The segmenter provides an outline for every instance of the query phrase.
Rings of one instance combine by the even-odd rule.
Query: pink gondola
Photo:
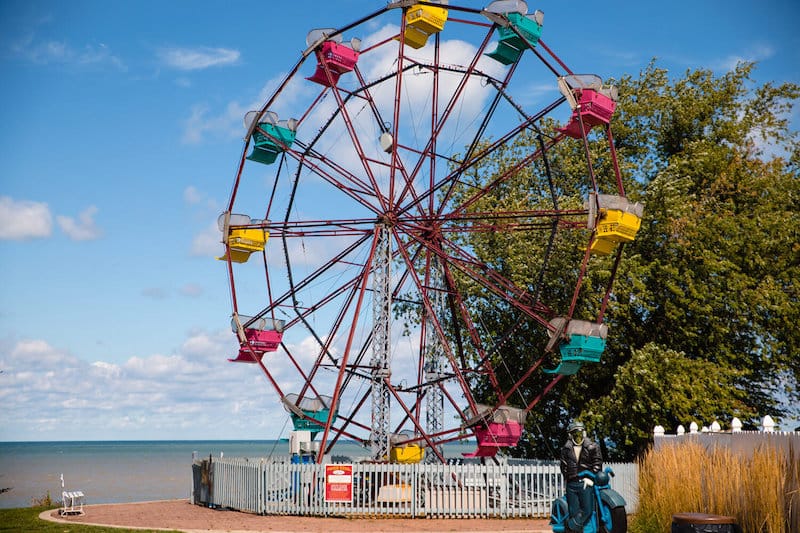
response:
[[[572,75],[559,79],[559,87],[572,108],[572,114],[565,127],[557,130],[570,137],[577,138],[582,138],[581,125],[581,119],[587,134],[593,126],[608,124],[616,108],[617,91],[615,87],[604,85],[599,77],[594,75]]]
[[[527,412],[525,410],[504,405],[497,408],[493,412],[490,406],[478,404],[478,416],[469,418],[474,420],[476,418],[481,421],[473,429],[476,437],[478,448],[475,452],[463,453],[465,457],[494,457],[501,447],[516,446],[521,436]]]
[[[341,36],[337,34],[336,38],[332,38],[323,42],[316,51],[318,63],[314,74],[306,79],[329,87],[337,85],[340,76],[353,70],[358,60],[360,45],[360,39],[353,38],[350,43],[341,43]],[[323,36],[325,30],[314,30],[309,34],[307,41],[312,40],[307,44],[312,45],[315,41]],[[326,73],[326,66],[330,73],[330,80]]]
[[[241,328],[240,341],[240,349],[236,358],[228,358],[230,362],[254,364],[262,359],[264,353],[276,351],[279,347],[282,339],[283,321],[279,320],[267,320],[262,318],[255,321],[251,325],[252,327]],[[235,317],[232,321],[232,328],[234,332],[239,332],[239,326]],[[251,320],[251,317],[239,316],[239,324],[244,324]]]

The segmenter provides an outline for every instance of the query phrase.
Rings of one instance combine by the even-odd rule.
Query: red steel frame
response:
[[[455,206],[450,203],[460,176],[479,165],[491,153],[527,130],[538,127],[540,120],[565,101],[560,98],[478,150],[477,141],[491,118],[488,114],[461,162],[437,153],[437,141],[473,78],[483,76],[477,65],[493,36],[495,24],[451,16],[447,23],[485,27],[486,33],[469,65],[459,69],[440,63],[440,34],[434,35],[432,63],[425,63],[406,55],[403,39],[399,39],[390,133],[397,142],[390,156],[388,194],[383,193],[373,169],[386,163],[370,156],[364,148],[347,102],[363,99],[378,123],[385,123],[370,90],[378,82],[367,83],[357,64],[351,76],[357,80],[357,90],[326,86],[298,121],[299,132],[311,110],[326,94],[335,98],[337,110],[316,138],[300,137],[284,151],[287,157],[326,182],[337,192],[375,216],[332,220],[288,220],[268,224],[272,242],[286,243],[296,238],[354,237],[352,243],[301,279],[291,281],[291,290],[273,296],[266,258],[268,303],[253,319],[274,315],[279,308],[292,309],[296,316],[286,323],[285,330],[304,326],[306,319],[335,302],[343,304],[325,333],[308,328],[321,347],[312,368],[306,368],[285,344],[280,354],[288,359],[302,381],[298,402],[306,395],[319,395],[314,379],[323,367],[337,370],[333,404],[337,406],[340,393],[352,379],[369,377],[362,361],[369,339],[358,345],[354,337],[364,301],[370,290],[368,282],[375,255],[374,227],[379,221],[390,226],[394,243],[393,260],[405,267],[395,283],[393,298],[397,299],[408,282],[419,291],[422,307],[430,317],[451,370],[450,382],[455,382],[469,405],[463,407],[444,383],[422,383],[426,335],[420,335],[417,385],[403,388],[386,380],[390,393],[404,415],[398,429],[409,421],[421,440],[443,460],[437,446],[464,437],[460,425],[434,434],[427,434],[420,419],[424,387],[438,386],[453,409],[463,417],[465,407],[477,412],[469,381],[473,375],[485,375],[495,389],[497,406],[504,405],[548,358],[544,353],[521,373],[510,388],[503,390],[468,303],[457,289],[456,277],[467,277],[535,323],[552,330],[549,320],[556,312],[497,271],[489,268],[451,237],[470,232],[523,232],[546,228],[572,229],[585,227],[586,210],[529,210],[487,213],[469,212],[473,205],[521,171],[545,157],[547,151],[566,137],[554,132],[548,141],[495,177],[493,181]],[[401,143],[403,77],[410,68],[424,69],[433,75],[429,140],[420,150]],[[461,321],[479,365],[471,368],[461,353],[453,352],[446,324],[439,317],[429,295],[429,264],[434,255],[442,266],[452,320]],[[316,140],[337,117],[344,125],[350,143],[361,161],[361,176],[314,150]],[[297,304],[296,295],[367,245],[370,251],[356,275],[343,280],[319,301]],[[361,440],[357,430],[370,431],[367,425],[355,419],[370,394],[366,393],[347,411],[334,420],[332,412],[323,426],[320,456],[342,437]],[[541,40],[529,49],[556,76],[572,73]],[[461,80],[440,112],[439,71],[461,72]],[[307,49],[260,111],[269,110],[314,51]],[[247,135],[227,209],[234,212],[252,132],[259,126],[254,123]],[[337,30],[342,34],[392,10],[401,18],[399,37],[403,34],[406,12],[390,5]],[[590,256],[588,245],[579,269],[568,317],[574,313]],[[502,99],[516,69],[516,63],[506,70],[504,79],[492,81],[496,90],[494,106]],[[614,166],[617,194],[624,194],[610,127],[605,128]],[[286,395],[266,362],[253,357],[282,400]],[[619,248],[597,321],[602,321],[623,247]],[[564,377],[558,374],[523,408],[530,410]],[[234,268],[228,260],[228,273],[234,313],[239,313]],[[340,357],[334,357],[329,343],[341,333],[346,333],[346,345]],[[592,191],[598,190],[584,129],[583,141]],[[462,16],[481,15],[479,10],[450,5],[449,11]],[[416,186],[425,167],[429,174],[427,191],[419,192]],[[361,51],[361,57],[391,42],[389,38]],[[416,154],[416,162],[407,167],[399,153]],[[413,404],[407,403],[402,394],[417,391]],[[438,168],[439,163],[451,165],[445,173]],[[271,196],[265,219],[270,219],[272,204]],[[287,265],[292,260],[285,250]]]

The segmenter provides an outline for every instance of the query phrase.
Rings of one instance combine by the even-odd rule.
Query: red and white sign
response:
[[[325,502],[341,502],[352,503],[353,495],[353,468],[352,464],[329,464],[325,466]]]

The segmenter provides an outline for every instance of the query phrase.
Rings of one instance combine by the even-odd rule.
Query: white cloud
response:
[[[131,438],[206,438],[212,426],[214,434],[226,435],[230,438],[241,436],[240,426],[253,422],[249,437],[273,438],[274,423],[261,423],[264,412],[272,414],[267,420],[286,417],[269,384],[255,365],[233,365],[226,360],[235,353],[238,343],[229,329],[213,332],[193,332],[175,354],[158,354],[131,357],[120,364],[104,361],[87,362],[58,349],[41,339],[12,340],[0,339],[0,394],[5,408],[0,413],[0,440],[73,440]],[[245,398],[254,403],[234,415],[238,403]],[[68,418],[71,424],[57,423]],[[238,394],[246,389],[247,395]]]
[[[186,204],[193,207],[197,214],[203,221],[207,221],[210,213],[213,213],[213,221],[209,223],[195,235],[192,241],[189,252],[191,256],[200,257],[216,257],[224,254],[224,248],[221,242],[222,238],[217,221],[219,214],[220,208],[217,202],[203,193],[193,186],[189,186],[184,189],[183,198]],[[186,296],[195,296],[199,295],[198,287],[187,285],[180,290]]]
[[[218,355],[220,344],[224,342],[232,341],[232,339],[228,334],[219,332],[211,333],[200,331],[192,334],[182,345],[180,351],[185,354],[191,359],[199,358],[203,359]]]
[[[110,66],[119,70],[128,70],[121,58],[115,55],[105,43],[87,44],[80,47],[76,47],[65,41],[50,40],[46,41],[38,41],[31,35],[13,45],[12,50],[18,55],[32,62],[45,65],[50,64],[57,64],[83,67],[90,66]]]
[[[242,105],[237,101],[229,102],[222,110],[214,111],[204,104],[198,104],[192,107],[190,115],[184,122],[184,132],[182,140],[185,144],[196,144],[202,142],[208,134],[228,138],[243,138],[245,131],[243,120],[245,115],[248,111],[260,108],[266,100],[272,95],[287,74],[282,71],[266,82],[255,98],[247,105]],[[299,77],[295,77],[285,91],[285,97],[279,105],[272,109],[282,116],[297,110],[293,104],[304,96],[315,92],[316,88]]]
[[[164,300],[169,296],[168,291],[160,287],[147,287],[141,290],[141,294],[146,297],[156,300]]]
[[[218,203],[215,199],[204,192],[191,185],[185,188],[183,192],[183,200],[186,205],[194,207],[200,207],[199,212],[203,217],[205,219],[209,213],[219,214],[220,208]]]
[[[16,200],[3,195],[0,199],[0,240],[26,240],[37,238],[49,237],[52,232],[52,215],[47,203],[22,200]]]
[[[196,144],[202,142],[207,132],[229,138],[233,138],[243,135],[243,118],[246,110],[235,102],[231,102],[222,113],[214,115],[210,113],[207,105],[199,104],[192,107],[190,115],[184,122],[184,130],[182,142],[186,144]]]
[[[159,51],[159,56],[163,63],[172,68],[189,71],[192,70],[199,70],[212,67],[236,64],[240,58],[240,52],[236,50],[224,48],[200,47],[195,48],[166,48]]]
[[[184,195],[183,193],[185,203],[190,205],[197,204],[201,202],[203,197],[196,187],[192,186],[187,186],[184,190]]]
[[[202,286],[196,284],[190,283],[185,285],[180,288],[180,293],[184,296],[192,298],[196,298],[202,295],[204,291]]]
[[[53,348],[50,344],[43,340],[37,340],[23,340],[16,343],[10,353],[11,359],[20,360],[39,361],[43,363],[47,366],[56,366],[62,363],[74,364],[75,359],[68,356],[64,353]]]
[[[224,248],[221,242],[221,234],[215,219],[212,223],[194,237],[192,241],[190,252],[192,256],[203,257],[216,257],[224,254]]]
[[[713,67],[715,70],[730,71],[736,68],[739,63],[746,62],[759,62],[768,59],[773,56],[775,52],[772,46],[761,43],[756,43],[747,49],[741,54],[736,54],[728,56],[720,60],[713,62]]]
[[[0,200],[0,240],[27,240],[35,238],[43,238],[52,236],[53,217],[47,203],[23,200],[15,200],[4,195]],[[55,217],[60,228],[70,239],[78,241],[93,240],[102,236],[102,232],[95,223],[94,217],[98,210],[96,206],[89,206],[75,218],[61,215]]]
[[[244,132],[243,117],[247,111],[260,108],[266,100],[272,96],[286,77],[286,72],[279,72],[265,83],[257,96],[246,106],[232,100],[224,109],[214,110],[206,104],[198,104],[192,107],[188,118],[184,120],[184,130],[182,141],[187,144],[196,144],[202,142],[210,135],[232,138],[242,136]],[[271,108],[281,119],[294,116],[319,94],[319,86],[306,81],[300,74],[291,78]],[[359,61],[359,66],[367,79],[376,79],[393,71],[397,56],[397,47],[386,46],[364,55]],[[425,109],[424,104],[428,97],[427,90],[422,90],[430,81],[424,77],[406,76],[404,94],[408,101],[404,102],[404,112],[417,109]],[[442,42],[442,54],[447,57],[449,63],[467,65],[475,52],[475,45],[459,40],[447,40]],[[477,79],[468,86],[467,91],[461,99],[462,107],[456,112],[468,115],[481,106],[488,91]],[[331,97],[320,106],[316,115],[304,118],[303,131],[315,132],[329,117],[336,103]],[[383,107],[394,98],[394,82],[390,81],[374,88],[372,96]],[[444,107],[460,76],[443,74],[441,78],[440,105]],[[399,28],[393,25],[387,25],[364,38],[365,47],[395,35]],[[489,59],[481,59],[479,63],[480,68],[492,75],[497,75],[503,71],[502,65]],[[433,46],[427,46],[412,53],[424,61],[431,61],[433,57]],[[370,121],[368,113],[362,113],[361,120]],[[341,84],[345,85],[349,82],[345,77]],[[408,117],[404,116],[402,122],[406,123]],[[364,105],[356,102],[355,107]]]
[[[157,354],[146,358],[142,358],[134,356],[125,363],[124,369],[134,376],[140,376],[153,377],[169,375],[175,375],[187,362],[177,355],[168,356]]]
[[[102,361],[98,361],[91,363],[91,372],[100,378],[110,379],[119,378],[121,374],[121,368],[117,365]]]
[[[0,397],[4,407],[0,414],[0,440],[206,439],[212,434],[218,438],[269,438],[286,437],[291,425],[275,391],[257,365],[228,363],[227,359],[234,356],[238,348],[236,337],[229,329],[192,331],[174,353],[133,356],[119,363],[104,361],[88,362],[58,349],[42,339],[13,340],[0,338]],[[302,382],[298,370],[283,353],[265,354],[264,362],[285,393],[298,392]],[[316,341],[307,336],[300,336],[288,346],[304,371],[308,372],[319,349]],[[337,373],[322,369],[314,384],[324,394],[330,394]],[[352,406],[357,391],[351,391],[341,405]]]
[[[90,206],[78,215],[77,219],[65,216],[57,216],[56,219],[62,231],[72,240],[79,241],[94,240],[102,236],[102,232],[95,224],[94,217],[98,210],[96,206]]]

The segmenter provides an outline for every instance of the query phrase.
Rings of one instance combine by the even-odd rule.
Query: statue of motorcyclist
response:
[[[599,445],[587,438],[584,424],[574,420],[567,428],[568,438],[561,449],[560,458],[560,466],[562,474],[566,482],[566,496],[568,507],[568,519],[566,523],[566,533],[581,533],[590,518],[595,504],[594,499],[593,480],[580,473],[587,470],[596,474],[602,470],[602,455]]]

